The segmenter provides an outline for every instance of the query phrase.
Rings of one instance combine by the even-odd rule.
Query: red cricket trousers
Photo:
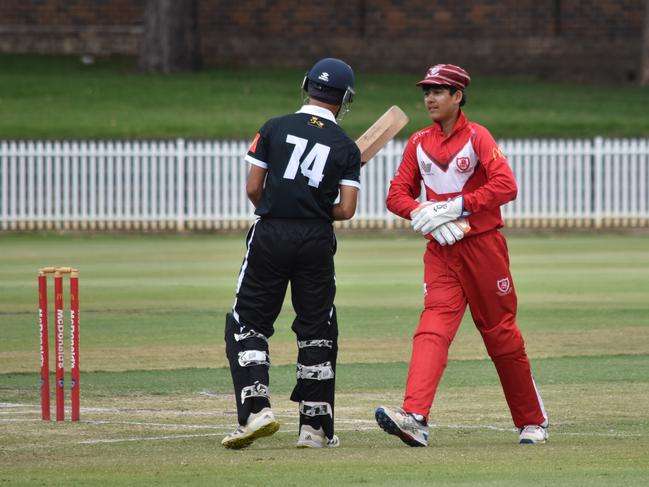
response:
[[[520,331],[516,323],[517,300],[509,267],[509,259],[506,241],[500,232],[494,230],[462,240],[454,245],[442,247],[433,240],[428,243],[424,259],[425,306],[415,333],[403,409],[428,417],[438,385],[448,361],[448,349],[455,336],[468,304],[474,323],[481,334],[488,353],[496,368],[515,426],[520,428],[526,425],[547,425],[547,419],[542,400],[536,388]]]

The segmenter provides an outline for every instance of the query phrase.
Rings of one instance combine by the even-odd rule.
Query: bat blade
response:
[[[380,151],[409,121],[408,117],[398,106],[394,105],[387,110],[383,115],[355,141],[361,152],[361,166],[366,163]]]

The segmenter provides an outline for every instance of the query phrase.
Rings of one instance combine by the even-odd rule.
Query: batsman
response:
[[[297,339],[296,385],[291,395],[299,410],[298,448],[330,448],[339,446],[338,436],[334,434],[335,379],[338,344],[338,325],[334,300],[336,291],[334,261],[337,246],[332,221],[350,219],[355,213],[360,182],[361,151],[337,123],[353,100],[354,75],[351,67],[340,59],[324,58],[316,63],[306,75],[302,85],[307,101],[297,112],[268,120],[259,130],[245,158],[250,166],[246,186],[247,194],[258,218],[247,233],[245,255],[238,279],[235,302],[225,322],[226,350],[234,386],[239,426],[221,441],[226,448],[237,449],[245,448],[260,438],[274,434],[280,426],[271,408],[269,375],[270,357],[269,343],[290,282],[292,304],[296,315],[292,327]]]
[[[464,68],[449,64],[438,64],[429,69],[424,79],[416,84],[423,89],[424,102],[433,124],[412,134],[406,146],[401,163],[391,183],[386,202],[389,211],[411,221],[412,228],[428,239],[424,256],[424,308],[414,335],[412,352],[403,405],[397,408],[379,407],[374,414],[381,428],[411,446],[428,446],[429,415],[439,382],[447,364],[448,352],[468,305],[474,322],[483,339],[487,351],[496,368],[513,421],[518,430],[520,444],[546,443],[548,420],[541,397],[534,382],[521,333],[516,323],[517,297],[510,271],[507,243],[499,229],[503,227],[500,207],[517,197],[517,185],[506,158],[487,129],[467,119],[461,108],[466,102],[466,91],[471,78]],[[425,201],[419,202],[422,185],[425,189]]]

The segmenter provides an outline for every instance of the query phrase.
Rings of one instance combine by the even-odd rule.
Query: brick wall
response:
[[[199,0],[201,43],[206,66],[262,66],[307,67],[317,58],[328,55],[344,58],[358,70],[403,70],[423,72],[428,65],[438,62],[451,62],[465,66],[470,72],[486,74],[516,74],[565,79],[630,80],[635,77],[639,67],[644,0],[332,0],[317,2],[298,2],[294,0]],[[137,55],[142,32],[144,0],[3,0],[0,5],[0,52],[80,53]]]
[[[73,54],[77,53],[132,55],[136,54],[142,34],[144,0],[1,0],[0,5],[0,52],[7,53]]]

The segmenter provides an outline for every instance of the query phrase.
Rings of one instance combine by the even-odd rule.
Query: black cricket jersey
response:
[[[250,163],[266,169],[267,173],[261,200],[255,211],[258,216],[272,218],[315,219],[332,220],[332,207],[338,195],[340,184],[360,188],[360,152],[354,141],[337,125],[335,117],[329,110],[313,105],[304,105],[298,112],[271,119],[264,124],[256,135],[245,159]]]

